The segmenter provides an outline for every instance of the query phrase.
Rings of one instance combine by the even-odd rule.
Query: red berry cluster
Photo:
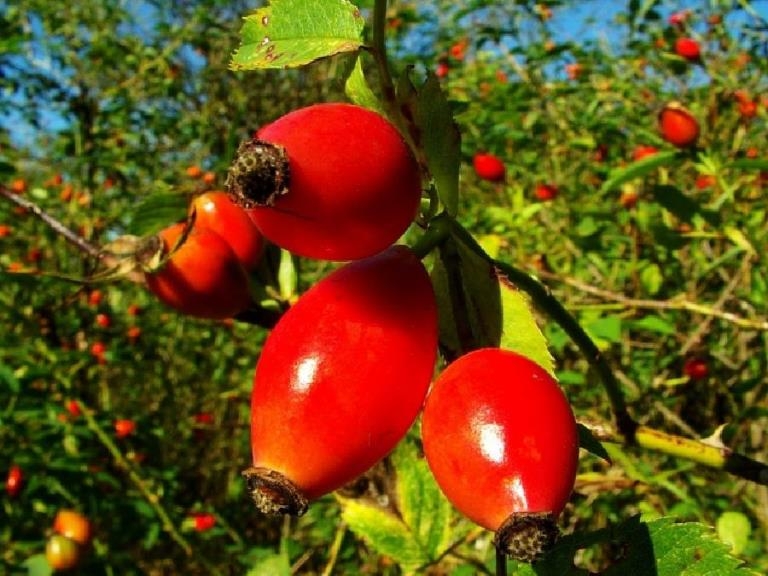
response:
[[[251,303],[248,272],[254,269],[261,259],[265,245],[263,237],[245,210],[233,203],[225,192],[211,191],[197,196],[190,205],[188,221],[173,224],[162,230],[157,237],[161,246],[161,263],[148,266],[145,276],[148,288],[165,304],[187,315],[203,318],[226,319],[248,308]]]
[[[266,239],[299,255],[330,260],[352,260],[316,283],[282,316],[266,340],[256,367],[251,402],[252,465],[244,473],[257,508],[266,513],[302,515],[310,502],[349,483],[387,455],[405,435],[423,410],[423,441],[426,458],[440,487],[454,505],[476,523],[497,532],[497,546],[518,559],[531,560],[550,545],[557,533],[554,522],[570,496],[575,478],[578,453],[576,425],[569,403],[553,378],[535,363],[510,351],[481,349],[455,360],[432,385],[438,346],[438,310],[429,274],[415,252],[405,245],[392,245],[414,219],[421,194],[419,167],[397,130],[378,114],[348,104],[324,104],[296,110],[259,131],[254,139],[243,144],[226,180],[229,193],[248,208]]]

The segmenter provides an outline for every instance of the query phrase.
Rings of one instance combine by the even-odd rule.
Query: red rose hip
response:
[[[473,167],[476,174],[481,179],[494,182],[499,182],[505,179],[506,170],[503,161],[498,157],[490,153],[481,152],[474,154],[473,161]]]
[[[352,104],[326,103],[298,109],[261,128],[253,140],[242,143],[228,174],[226,188],[236,202],[249,210],[250,215],[267,240],[300,256],[329,260],[353,260],[376,254],[393,244],[406,230],[417,214],[421,196],[421,177],[418,165],[410,149],[394,125],[375,112]]]
[[[202,194],[194,199],[189,210],[195,214],[194,227],[211,229],[224,239],[230,246],[245,270],[252,270],[259,262],[263,254],[265,246],[264,238],[245,210],[233,202],[224,191],[210,191]]]
[[[243,472],[258,510],[266,513],[302,515],[306,510],[308,502],[347,484],[389,453],[406,433],[420,412],[432,377],[437,347],[437,310],[429,275],[416,255],[406,246],[395,246],[375,256],[347,264],[313,286],[284,315],[267,338],[256,368],[252,394],[251,429],[253,467]]]
[[[201,318],[216,319],[228,318],[248,308],[251,303],[248,276],[230,245],[218,234],[209,228],[194,226],[181,245],[176,246],[185,230],[185,223],[177,223],[166,228],[159,233],[167,259],[160,268],[149,270],[146,274],[147,287],[163,303],[187,315]]]
[[[685,108],[677,102],[673,102],[666,105],[660,112],[658,116],[658,127],[662,138],[673,145],[679,148],[687,148],[695,145],[698,139],[700,131],[699,123],[693,115]]]
[[[517,560],[531,561],[552,544],[557,536],[555,521],[569,499],[574,485],[578,459],[578,435],[574,416],[566,397],[554,379],[542,367],[523,356],[503,349],[485,348],[464,355],[448,366],[435,381],[425,404],[422,423],[422,434],[425,456],[439,486],[456,508],[480,526],[496,531],[496,546]]]

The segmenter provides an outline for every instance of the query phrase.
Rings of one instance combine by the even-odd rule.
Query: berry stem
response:
[[[448,213],[442,212],[430,220],[427,228],[422,236],[410,247],[418,257],[422,259],[430,253],[434,249],[443,245],[450,234],[450,223]]]
[[[496,576],[507,576],[507,556],[503,550],[499,547],[495,547],[495,564],[496,568],[495,573]]]
[[[373,12],[372,29],[372,53],[377,66],[384,102],[388,114],[392,119],[401,118],[396,102],[397,101],[396,92],[388,61],[386,47],[386,20],[387,0],[375,0]]]

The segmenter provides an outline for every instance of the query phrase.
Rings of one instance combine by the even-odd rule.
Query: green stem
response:
[[[387,0],[375,0],[373,12],[372,33],[372,53],[377,66],[384,102],[388,115],[393,119],[399,118],[399,113],[396,103],[396,92],[389,65],[387,55],[385,38],[386,30],[386,24]]]
[[[449,236],[451,228],[450,222],[450,218],[444,211],[431,219],[427,228],[421,237],[411,247],[414,252],[422,259],[426,256],[434,249],[442,245]]]
[[[156,514],[163,528],[177,545],[189,556],[193,556],[193,550],[190,544],[177,529],[169,515],[161,504],[159,496],[151,491],[145,482],[115,444],[98,423],[93,415],[93,411],[82,403],[82,401],[77,401],[88,427],[111,455],[116,465],[126,473],[129,479]],[[204,562],[210,574],[219,574],[218,570]]]

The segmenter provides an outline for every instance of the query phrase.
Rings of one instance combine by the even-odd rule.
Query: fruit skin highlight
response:
[[[376,112],[344,102],[313,105],[290,112],[258,131],[253,140],[242,143],[229,171],[225,187],[236,202],[249,210],[252,219],[267,239],[299,256],[336,261],[360,259],[378,253],[397,241],[417,215],[421,197],[421,176],[419,167],[410,149],[394,125]]]
[[[494,348],[484,348],[469,353],[452,362],[436,379],[425,404],[422,421],[422,438],[426,459],[441,490],[457,509],[478,525],[497,532],[497,541],[505,552],[518,559],[531,561],[554,542],[557,532],[554,522],[568,501],[574,485],[578,461],[578,434],[574,415],[566,397],[555,380],[542,367],[525,357],[510,351]],[[520,535],[525,534],[522,548],[518,549]]]
[[[411,427],[421,409],[432,377],[437,349],[437,309],[430,279],[420,260],[407,246],[398,245],[370,258],[349,263],[317,283],[286,312],[266,340],[255,372],[251,412],[251,435],[253,466],[244,472],[257,507],[264,513],[302,515],[310,501],[348,484],[391,451]]]

